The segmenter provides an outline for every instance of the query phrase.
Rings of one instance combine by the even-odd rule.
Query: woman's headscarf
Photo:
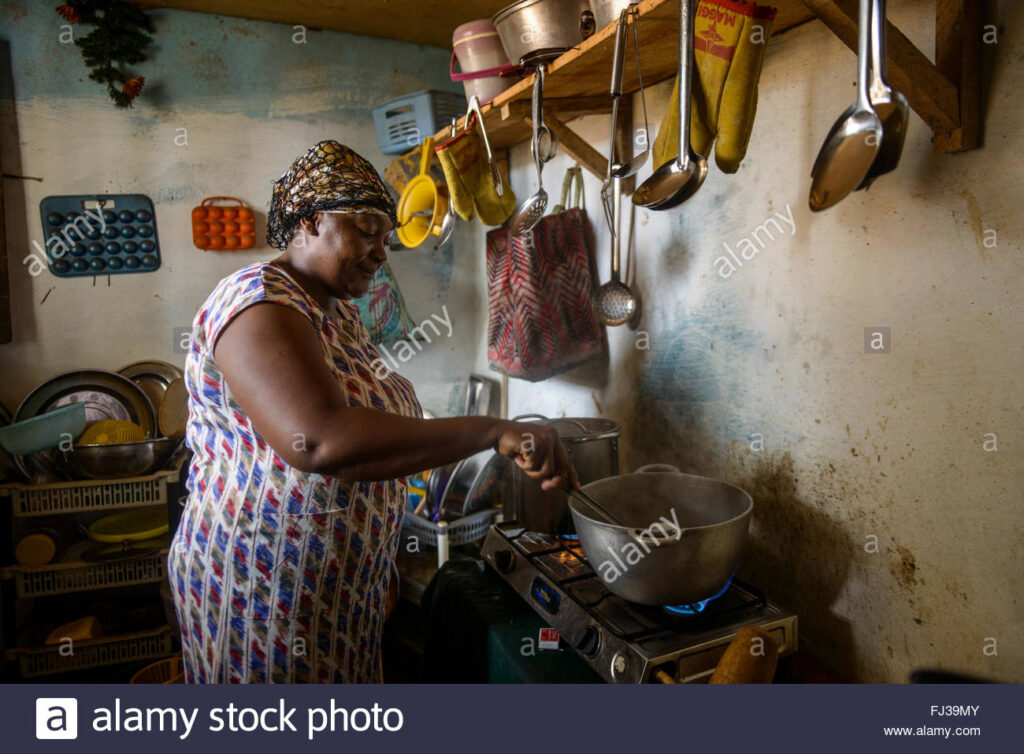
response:
[[[397,224],[396,205],[386,185],[369,162],[349,148],[333,140],[324,140],[313,146],[289,168],[274,185],[268,216],[267,240],[270,245],[283,251],[287,246],[299,221],[320,211],[332,209],[343,209],[354,213],[373,212],[383,214]]]

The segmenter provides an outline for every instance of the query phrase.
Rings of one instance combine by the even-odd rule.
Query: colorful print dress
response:
[[[187,443],[194,454],[188,481],[189,496],[167,560],[182,641],[187,683],[294,683],[379,682],[381,637],[387,589],[397,549],[406,493],[405,479],[354,483],[291,468],[261,437],[233,397],[212,355],[211,346],[232,318],[251,305],[269,301],[302,312],[319,335],[325,358],[351,404],[419,418],[422,413],[411,384],[399,375],[370,366],[379,358],[354,306],[342,302],[332,318],[282,270],[268,263],[248,265],[220,282],[196,316],[184,374],[190,398]]]

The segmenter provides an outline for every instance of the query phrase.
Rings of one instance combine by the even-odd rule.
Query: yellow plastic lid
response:
[[[56,544],[51,536],[41,533],[31,533],[22,538],[15,547],[15,557],[18,563],[27,566],[41,566],[50,562],[56,553]]]
[[[154,538],[166,533],[169,529],[166,509],[152,509],[143,511],[127,511],[104,517],[92,523],[89,527],[89,535],[91,539],[102,542],[114,542],[118,543],[128,540],[142,540]]]

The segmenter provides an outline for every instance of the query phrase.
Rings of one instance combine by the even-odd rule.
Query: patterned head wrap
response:
[[[342,209],[355,213],[373,212],[383,214],[397,225],[396,205],[386,185],[369,162],[349,148],[333,140],[324,140],[315,145],[293,163],[289,170],[275,182],[267,221],[267,240],[270,245],[283,251],[287,246],[299,221],[320,211],[332,209]]]

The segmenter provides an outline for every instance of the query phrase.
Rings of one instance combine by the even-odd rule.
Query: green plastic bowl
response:
[[[86,407],[84,403],[76,403],[6,426],[0,430],[0,446],[13,455],[27,455],[56,447],[69,438],[74,440],[81,435],[87,425]]]

